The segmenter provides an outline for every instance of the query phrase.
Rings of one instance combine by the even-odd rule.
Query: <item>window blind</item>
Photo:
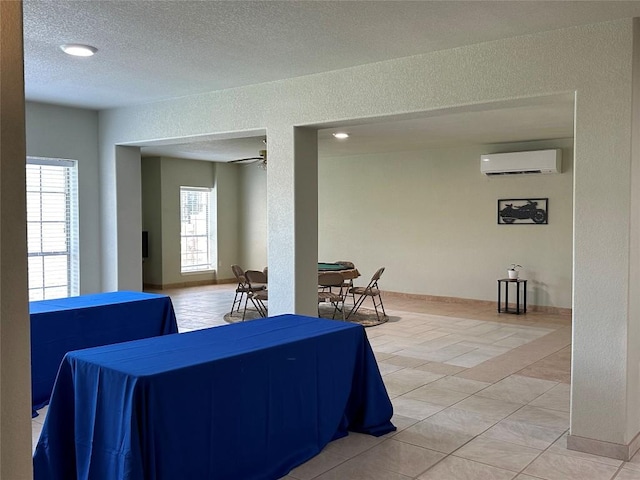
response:
[[[78,232],[77,171],[77,164],[74,160],[28,157],[26,168],[27,222],[29,297],[29,301],[66,297],[79,294],[79,255]]]

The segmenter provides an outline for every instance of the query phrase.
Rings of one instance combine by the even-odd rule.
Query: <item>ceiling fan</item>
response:
[[[258,156],[243,158],[232,160],[226,163],[240,163],[244,162],[251,163],[257,163],[261,168],[266,169],[267,167],[267,150],[263,149],[258,151]],[[266,139],[263,139],[263,144],[264,142],[266,148]]]

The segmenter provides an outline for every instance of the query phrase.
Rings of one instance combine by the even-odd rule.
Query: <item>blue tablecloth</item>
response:
[[[395,430],[391,423],[392,407],[363,327],[355,324],[293,315],[283,316],[72,352],[65,357],[58,376],[45,422],[34,456],[34,479],[41,480],[105,479],[222,480],[277,479],[318,453],[331,440],[346,435],[348,430],[379,435]]]
[[[32,407],[34,411],[48,404],[60,363],[67,352],[74,350],[168,334],[177,333],[177,324],[171,300],[168,296],[136,292],[123,291],[117,292],[93,294],[59,299],[30,302],[32,397]]]

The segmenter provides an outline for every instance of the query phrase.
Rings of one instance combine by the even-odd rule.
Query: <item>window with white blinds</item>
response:
[[[183,273],[213,270],[216,264],[215,213],[215,197],[213,193],[213,189],[181,186],[180,191],[181,225],[181,272]]]
[[[29,301],[67,297],[79,294],[78,203],[77,198],[77,162],[73,160],[28,157],[26,171]]]

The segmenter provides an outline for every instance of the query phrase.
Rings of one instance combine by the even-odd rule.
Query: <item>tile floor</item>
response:
[[[380,438],[355,433],[331,443],[318,455],[289,473],[283,480],[406,480],[410,479],[425,480],[566,480],[640,480],[640,453],[627,462],[566,450],[569,421],[569,403],[571,322],[569,317],[534,312],[519,316],[495,313],[495,308],[443,303],[432,303],[388,294],[384,297],[390,321],[382,325],[368,328],[367,332],[394,407],[393,421],[398,430]],[[234,285],[222,285],[163,291],[171,296],[181,332],[225,324],[222,316],[230,309]],[[35,447],[45,414],[45,409],[31,422]]]

